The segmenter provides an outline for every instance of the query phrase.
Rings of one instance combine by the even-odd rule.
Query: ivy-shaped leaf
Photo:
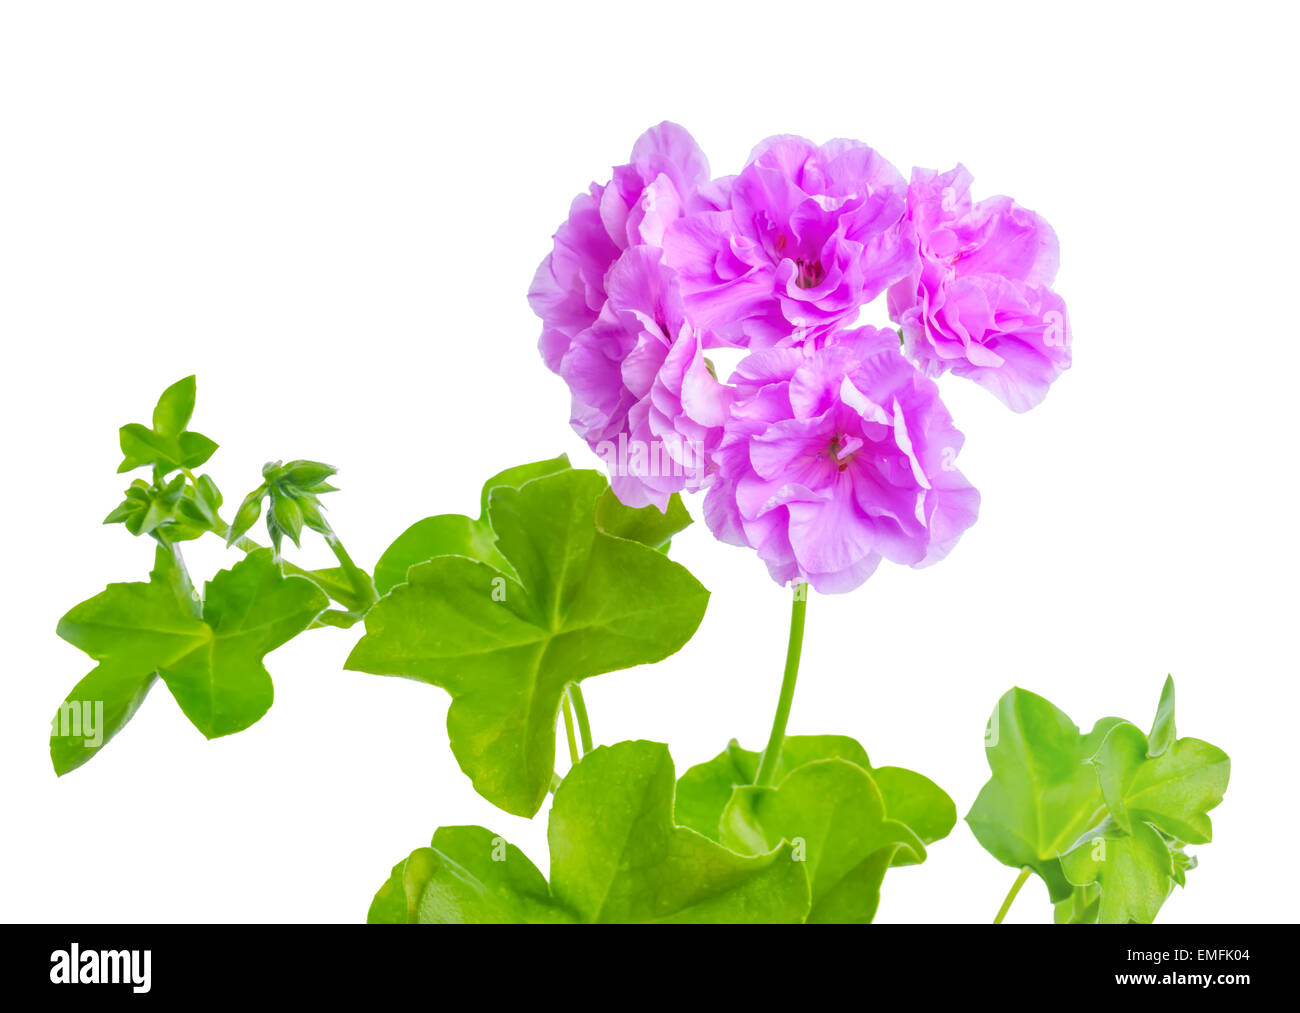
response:
[[[122,426],[118,434],[124,459],[117,470],[122,473],[144,466],[152,466],[164,475],[181,468],[197,468],[211,457],[218,445],[206,436],[186,430],[195,406],[196,380],[193,374],[168,387],[160,397],[154,410],[151,428],[137,422]]]
[[[690,827],[715,840],[721,840],[720,824],[721,816],[736,787],[753,784],[763,754],[742,748],[733,738],[724,750],[709,761],[691,767],[679,778],[675,800],[675,818],[679,824]],[[866,769],[870,766],[866,750],[849,736],[823,735],[819,736],[790,736],[785,739],[775,774],[778,781],[803,764],[821,759],[842,758]]]
[[[1087,763],[1100,747],[1107,733],[1121,721],[1117,718],[1102,718],[1086,736],[1062,711],[1038,695],[1016,687],[1002,697],[987,727],[986,754],[993,775],[983,788],[965,819],[981,845],[1002,863],[1018,869],[1028,866],[1046,882],[1052,902],[1066,900],[1073,888],[1061,871],[1059,857],[1089,828],[1097,824],[1104,805],[1095,769]]]
[[[1079,920],[1095,921],[1104,924],[1151,923],[1174,885],[1172,861],[1169,846],[1149,824],[1138,823],[1130,834],[1109,819],[1087,832],[1062,859],[1062,867],[1068,879],[1081,886],[1098,887],[1095,909],[1080,913]]]
[[[306,628],[329,601],[309,579],[284,576],[268,550],[255,551],[208,583],[202,603],[194,594],[171,550],[160,545],[149,583],[110,584],[105,591],[70,610],[59,623],[57,633],[100,663],[71,691],[54,718],[50,745],[53,764],[60,776],[88,761],[130,719],[156,678],[161,677],[195,726],[210,738],[242,730],[258,720],[272,704],[273,686],[261,658]]]
[[[533,479],[567,470],[570,466],[566,455],[557,458],[514,467],[494,476],[484,483],[480,498],[480,515],[477,519],[458,514],[443,514],[422,519],[403,532],[380,557],[375,569],[376,590],[382,595],[405,581],[410,567],[439,556],[460,555],[486,563],[511,576],[516,576],[507,561],[496,549],[496,540],[488,516],[489,499],[493,489],[504,486],[516,488]]]
[[[328,603],[328,597],[307,578],[284,576],[269,549],[254,551],[230,569],[221,571],[206,585],[201,612],[206,636],[196,648],[159,666],[159,674],[191,721],[208,739],[240,731],[256,722],[271,706],[274,688],[262,658],[307,628]]]
[[[722,844],[743,854],[768,851],[782,841],[792,842],[807,864],[811,890],[810,922],[870,923],[878,906],[881,883],[895,852],[903,848],[923,857],[925,844],[903,823],[886,818],[884,800],[873,778],[861,767],[842,759],[820,760],[798,767],[773,787],[742,786],[735,790],[721,818]]]
[[[852,737],[835,735],[789,736],[785,740],[775,773],[777,783],[804,764],[835,758],[846,760],[869,773],[882,794],[889,818],[901,821],[927,845],[947,837],[957,822],[953,800],[929,778],[903,767],[873,767],[864,748]],[[724,751],[711,760],[688,769],[679,781],[676,799],[676,820],[714,839],[720,839],[720,818],[735,789],[753,783],[763,754],[744,749],[733,739]],[[895,866],[909,864],[924,858],[901,850],[891,863]]]
[[[1230,775],[1230,760],[1223,751],[1208,743],[1194,738],[1175,738],[1173,728],[1173,682],[1168,680],[1150,741],[1135,725],[1125,722],[1112,729],[1092,761],[1098,772],[1100,789],[1112,819],[1128,833],[1138,821],[1150,823],[1169,837],[1191,844],[1209,843],[1212,829],[1208,812],[1222,801]]]
[[[1222,750],[1198,739],[1176,737],[1174,722],[1174,688],[1171,678],[1166,682],[1150,738],[1129,722],[1114,726],[1091,762],[1096,769],[1108,818],[1081,838],[1061,860],[1066,878],[1077,887],[1097,886],[1101,892],[1095,919],[1100,922],[1151,922],[1175,885],[1185,885],[1185,872],[1194,862],[1183,850],[1184,844],[1208,844],[1213,833],[1208,812],[1221,802],[1230,776],[1230,760]]]
[[[587,754],[558,787],[547,830],[551,856],[550,885],[526,857],[489,831],[478,827],[445,828],[435,835],[432,849],[420,849],[398,866],[376,896],[368,917],[371,922],[461,923],[466,922],[703,923],[795,923],[803,920],[809,908],[808,874],[788,844],[765,854],[742,856],[673,821],[674,770],[666,745],[636,740],[598,748]]]
[[[995,775],[981,792],[967,819],[984,848],[1009,865],[1032,868],[1048,883],[1057,922],[1151,922],[1174,886],[1185,884],[1185,872],[1196,865],[1183,846],[1211,841],[1210,810],[1220,803],[1230,778],[1228,755],[1206,742],[1176,736],[1173,679],[1166,680],[1150,737],[1128,722],[1106,718],[1084,737],[1063,714],[1044,700],[1019,689],[1005,695],[990,725],[989,761]]]
[[[491,491],[487,519],[513,575],[478,560],[460,556],[440,556],[409,568],[406,583],[395,586],[366,616],[366,633],[346,662],[347,669],[416,678],[445,688],[453,696],[446,723],[454,755],[480,794],[509,813],[531,817],[544,801],[553,775],[556,721],[565,687],[591,676],[661,660],[681,648],[699,626],[709,593],[683,568],[647,546],[604,533],[595,525],[594,510],[608,484],[594,471],[565,470],[512,487],[500,485]]]
[[[569,470],[568,456],[562,455],[556,458],[514,467],[490,478],[482,487],[479,518],[455,514],[436,515],[416,522],[394,541],[382,555],[375,569],[376,588],[381,596],[406,579],[410,567],[438,556],[460,555],[479,560],[512,577],[517,577],[507,559],[498,551],[489,516],[489,503],[492,490],[503,487],[518,489],[528,481]],[[626,508],[608,488],[596,505],[595,524],[605,533],[657,548],[665,547],[670,538],[692,522],[679,496],[673,495],[666,514],[654,507]]]
[[[667,512],[662,512],[656,507],[632,508],[623,504],[611,489],[607,489],[597,503],[595,517],[596,526],[608,534],[634,541],[665,552],[671,538],[691,524],[692,520],[679,495],[675,493],[670,497]]]
[[[863,747],[848,736],[789,736],[785,741],[775,774],[776,788],[751,788],[762,754],[742,749],[734,740],[715,759],[688,769],[679,782],[676,803],[677,821],[741,851],[768,850],[778,839],[799,840],[808,860],[814,901],[809,921],[870,922],[878,905],[881,882],[888,867],[919,863],[926,858],[925,845],[945,837],[955,824],[956,812],[952,800],[928,778],[900,767],[873,768]]]

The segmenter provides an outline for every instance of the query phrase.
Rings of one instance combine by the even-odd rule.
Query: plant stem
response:
[[[1001,924],[1018,894],[1030,875],[1032,870],[1028,867],[1024,867],[1008,892],[992,924]]]
[[[592,750],[593,744],[588,714],[582,692],[577,682],[570,684],[569,693],[577,719],[578,726],[581,737],[582,751],[584,755]]]
[[[571,765],[575,765],[579,762],[580,756],[575,736],[574,723],[569,696],[566,692],[562,699],[562,707]]]
[[[349,572],[347,585],[325,575],[302,568],[280,556],[280,562],[286,574],[307,578],[323,588],[330,597],[351,611],[364,611],[376,602],[377,596],[371,580],[348,559],[348,564],[365,579],[359,583],[358,578]],[[236,539],[233,546],[246,553],[258,551],[266,547],[245,536]],[[229,526],[218,516],[211,531],[223,540],[228,536]],[[339,556],[340,551],[347,555],[340,543],[334,555],[343,563],[343,557]],[[345,563],[343,568],[347,571],[349,567]]]
[[[364,613],[378,601],[378,595],[372,578],[355,564],[336,534],[331,531],[323,536],[337,559],[347,580],[346,587],[319,574],[308,571],[278,556],[284,572],[292,575],[305,577],[320,586],[335,600],[351,611]],[[247,537],[240,537],[232,544],[246,553],[251,553],[264,547]],[[219,538],[226,539],[230,527],[217,514],[212,530]],[[196,489],[199,481],[191,469],[182,467],[181,471]]]
[[[259,543],[250,538],[243,536],[232,542],[233,546],[248,554],[266,548]],[[310,572],[294,564],[286,559],[281,558],[281,562],[286,573],[301,576],[316,580]],[[229,526],[219,516],[215,521],[212,532],[224,541],[229,533]]]
[[[797,678],[805,621],[807,598],[807,584],[796,583],[794,590],[789,638],[784,675],[777,708],[768,742],[763,754],[755,780],[756,786],[769,786],[774,782],[783,744]]]
[[[336,535],[332,533],[326,536],[326,540],[339,562],[352,587],[354,594],[362,603],[358,611],[368,610],[378,599],[373,580],[355,564]]]

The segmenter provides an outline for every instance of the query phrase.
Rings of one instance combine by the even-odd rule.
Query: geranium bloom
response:
[[[1059,264],[1057,237],[1044,219],[1000,196],[972,204],[970,196],[971,175],[960,165],[946,174],[916,168],[908,193],[908,213],[919,239],[920,264],[911,277],[889,288],[889,315],[900,324],[906,353],[931,377],[947,371],[975,380],[1016,411],[1024,411],[1041,402],[1054,379],[1070,365],[1070,332],[1064,301],[1050,288]]]
[[[594,323],[606,300],[604,277],[623,250],[639,245],[658,245],[668,222],[685,212],[714,206],[698,194],[701,187],[708,187],[709,163],[687,131],[674,124],[665,122],[645,132],[635,143],[630,164],[615,168],[610,184],[592,184],[588,192],[574,197],[568,218],[555,233],[553,249],[538,268],[529,292],[529,303],[544,325],[539,345],[545,364],[554,372],[575,337]]]
[[[706,368],[701,350],[719,340],[687,323],[672,272],[662,265],[659,245],[667,223],[686,213],[715,208],[707,161],[689,134],[676,124],[664,123],[644,133],[634,146],[630,163],[614,169],[611,181],[575,198],[568,219],[555,234],[553,250],[539,267],[529,294],[530,304],[544,322],[539,346],[547,366],[566,380],[572,395],[571,424],[608,463],[614,489],[624,502],[638,507],[653,503],[664,510],[673,491],[698,488],[706,470],[708,450],[718,441],[728,396]]]
[[[687,311],[696,322],[732,343],[757,349],[798,340],[854,320],[860,308],[915,268],[916,242],[906,215],[906,184],[899,172],[872,149],[857,141],[835,140],[819,147],[800,137],[777,136],[760,143],[738,177],[718,182],[716,198],[727,202],[722,210],[694,213],[670,223],[663,242],[668,264],[680,275]]]
[[[576,336],[557,367],[572,391],[572,425],[609,467],[612,487],[623,503],[639,507],[653,503],[664,511],[672,492],[699,489],[704,479],[709,455],[719,442],[732,393],[715,379],[703,358],[704,338],[685,320],[673,273],[661,263],[660,249],[638,245],[619,257],[605,278],[606,302],[594,324]]]
[[[976,518],[980,495],[954,466],[963,438],[939,398],[937,386],[899,355],[897,334],[865,327],[832,335],[825,341],[756,352],[742,360],[731,380],[740,399],[733,408],[715,458],[717,469],[705,502],[706,519],[714,534],[723,541],[755,548],[777,582],[806,581],[822,593],[852,591],[870,576],[882,558],[917,567],[942,559]]]

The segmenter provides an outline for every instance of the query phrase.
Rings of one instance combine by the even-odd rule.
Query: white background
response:
[[[877,763],[913,766],[945,786],[964,814],[986,777],[982,725],[1000,693],[1015,684],[1046,695],[1084,725],[1112,712],[1148,726],[1166,672],[1177,678],[1179,732],[1214,741],[1232,755],[1232,783],[1188,888],[1167,902],[1162,921],[1257,921],[1295,916],[1276,854],[1295,838],[1295,397],[1297,236],[1294,25],[1283,4],[1087,4],[716,4],[655,4],[5,3],[0,21],[0,337],[3,341],[3,703],[0,707],[0,912],[5,920],[359,920],[389,868],[441,824],[484,823],[546,866],[544,823],[505,816],[475,795],[445,743],[446,694],[426,684],[341,671],[358,631],[313,631],[270,656],[277,702],[251,731],[206,743],[159,684],[127,729],[89,765],[56,780],[47,757],[48,718],[91,662],[53,634],[58,616],[111,581],[145,579],[151,547],[99,521],[120,497],[116,427],[146,417],[163,386],[193,371],[200,377],[195,428],[222,444],[208,469],[236,502],[269,458],[320,457],[341,468],[330,516],[358,560],[370,565],[392,537],[421,515],[475,509],[479,482],[502,467],[567,451],[578,464],[596,461],[568,429],[565,387],[541,365],[525,290],[574,194],[624,160],[640,130],[667,117],[692,129],[718,174],[737,172],[755,141],[777,132],[862,138],[899,166],[970,167],[980,197],[1004,192],[1048,217],[1062,240],[1060,287],[1073,313],[1076,363],[1036,411],[1015,417],[979,388],[948,377],[944,395],[967,439],[961,466],[983,492],[981,519],[946,562],[923,572],[886,566],[855,594],[810,601],[805,659],[790,730],[855,735]],[[597,741],[667,740],[680,769],[714,755],[732,736],[760,749],[779,686],[789,600],[752,553],[716,543],[699,523],[672,550],[714,593],[699,635],[666,664],[593,678],[585,687]],[[962,822],[923,867],[890,873],[878,921],[989,921],[1016,873],[984,854]],[[1037,880],[1013,908],[1012,922],[1051,919]],[[233,562],[214,538],[190,556],[199,576]],[[302,558],[327,561],[319,541]]]

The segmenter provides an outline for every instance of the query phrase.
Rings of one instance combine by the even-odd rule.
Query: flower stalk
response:
[[[794,587],[790,629],[785,668],[778,704],[768,742],[763,754],[755,780],[756,786],[770,786],[774,781],[782,750],[797,679],[805,622],[808,588],[806,583],[799,582]]]

